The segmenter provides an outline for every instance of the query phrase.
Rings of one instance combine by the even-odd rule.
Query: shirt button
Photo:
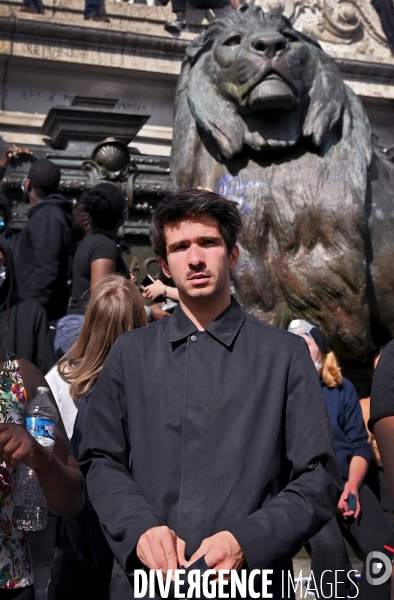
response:
[[[192,342],[196,342],[197,341],[197,337],[196,335],[192,335],[190,339],[191,339]]]

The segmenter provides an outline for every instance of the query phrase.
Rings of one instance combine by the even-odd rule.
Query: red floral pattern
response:
[[[13,522],[12,486],[13,482],[11,469],[3,462],[0,466],[0,589],[11,589],[25,587],[33,583],[32,564],[26,533],[17,530]],[[0,374],[0,422],[13,423],[23,423],[23,410],[27,397],[17,361],[14,356],[7,353],[3,369]]]

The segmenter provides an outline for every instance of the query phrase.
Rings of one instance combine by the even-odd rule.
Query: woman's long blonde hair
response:
[[[80,336],[70,350],[59,362],[58,369],[61,376],[66,380],[71,382],[69,391],[72,398],[78,400],[85,394],[96,381],[106,359],[115,341],[119,335],[132,329],[141,327],[146,324],[146,315],[143,300],[139,291],[135,284],[119,275],[110,275],[103,278],[97,285],[89,300]]]
[[[321,377],[324,383],[330,388],[335,387],[343,383],[343,379],[338,361],[334,352],[331,351],[326,354],[321,354],[321,362],[322,366]]]

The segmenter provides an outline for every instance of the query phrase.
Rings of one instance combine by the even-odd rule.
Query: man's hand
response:
[[[203,556],[205,556],[205,561],[208,567],[217,571],[220,569],[234,570],[239,571],[244,563],[244,555],[235,537],[229,531],[223,531],[203,540],[200,546],[190,559],[188,566]]]
[[[19,463],[23,463],[28,467],[37,470],[46,466],[49,456],[49,451],[39,444],[23,425],[13,424],[8,424],[0,423],[0,462],[4,462],[9,466],[15,468]]]
[[[352,516],[356,519],[359,516],[361,508],[359,499],[359,495],[358,488],[356,484],[348,481],[345,485],[338,504],[337,510],[343,517],[345,519]],[[350,510],[349,511],[347,501],[349,494],[353,494],[356,496],[357,506],[356,511]]]
[[[186,563],[185,554],[186,543],[179,538],[174,531],[165,526],[158,526],[147,530],[139,539],[136,549],[137,556],[142,563],[150,569],[161,570],[165,577],[169,569],[175,570]]]

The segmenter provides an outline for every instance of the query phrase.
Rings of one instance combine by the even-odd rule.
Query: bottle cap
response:
[[[50,389],[47,387],[41,386],[37,388],[37,392],[50,392]]]

